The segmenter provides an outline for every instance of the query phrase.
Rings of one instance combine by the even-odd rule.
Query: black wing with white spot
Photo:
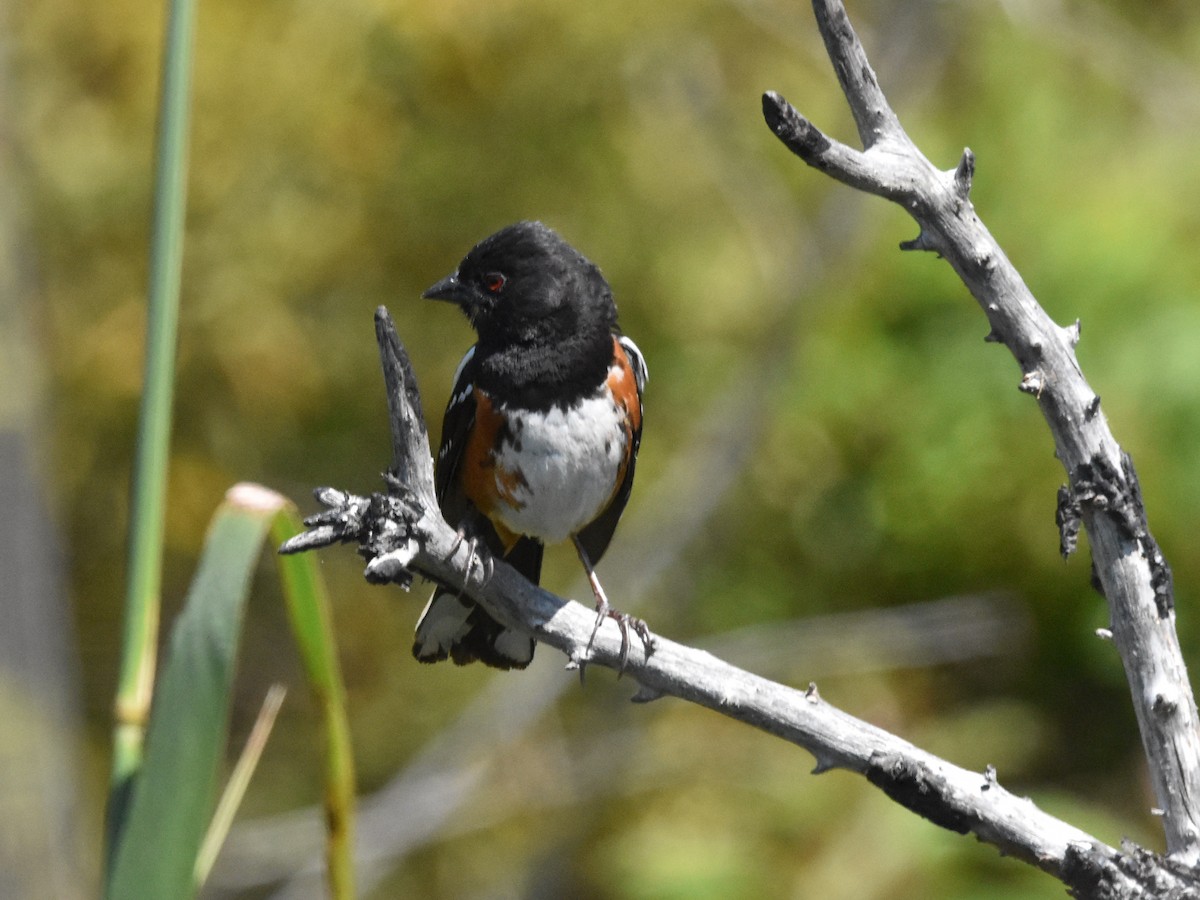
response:
[[[618,342],[625,351],[634,371],[640,401],[648,380],[648,369],[643,355],[632,339],[624,335],[618,336]]]
[[[458,474],[466,444],[476,416],[476,400],[474,392],[475,349],[472,345],[458,365],[443,421],[441,440],[438,452],[435,474],[436,495],[444,516],[450,524],[457,526],[468,511],[469,503],[461,490]]]
[[[470,600],[442,588],[436,588],[417,625],[412,653],[420,661],[430,663],[450,658],[460,666],[477,660],[499,669],[524,668],[532,658],[534,642],[528,635],[505,628]],[[435,474],[436,495],[444,517],[452,525],[463,530],[466,538],[479,540],[495,554],[503,552],[500,539],[488,520],[478,512],[462,490],[459,474],[466,445],[476,417],[477,402],[474,390],[475,350],[472,346],[459,364],[444,418]],[[541,545],[522,539],[510,554],[509,561],[536,583],[540,571]]]

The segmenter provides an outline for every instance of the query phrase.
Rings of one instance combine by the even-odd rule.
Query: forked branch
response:
[[[1079,322],[1064,328],[1051,321],[975,212],[969,196],[975,161],[968,149],[954,170],[940,171],[914,146],[885,99],[840,0],[813,0],[818,25],[866,149],[859,151],[830,139],[775,92],[763,95],[764,119],[782,142],[811,166],[855,188],[893,200],[911,214],[921,228],[918,237],[900,247],[934,251],[949,261],[990,321],[988,339],[1006,345],[1022,370],[1019,388],[1035,398],[1051,430],[1057,454],[1066,469],[1069,484],[1060,491],[1058,515],[1064,555],[1073,550],[1080,522],[1088,531],[1097,580],[1110,608],[1112,638],[1124,664],[1171,857],[1190,866],[1200,862],[1200,721],[1175,630],[1171,572],[1148,527],[1134,466],[1112,435],[1097,396],[1083,376],[1074,351],[1080,335]]]
[[[635,641],[625,671],[640,684],[635,699],[646,702],[669,694],[704,706],[806,748],[817,758],[817,772],[839,768],[862,774],[894,800],[942,827],[969,834],[1056,876],[1078,897],[1200,897],[1194,865],[1200,857],[1200,814],[1195,807],[1200,771],[1200,735],[1195,704],[1175,633],[1170,572],[1147,526],[1134,467],[1115,440],[1075,357],[1079,324],[1061,328],[1046,315],[974,211],[969,197],[975,161],[968,149],[954,169],[940,172],[918,151],[891,110],[840,1],[814,0],[817,21],[865,147],[860,151],[830,139],[774,92],[763,96],[764,117],[776,135],[806,163],[853,187],[898,202],[918,221],[919,236],[901,247],[935,251],[949,261],[984,310],[991,327],[987,339],[1006,344],[1021,368],[1020,389],[1036,397],[1069,478],[1058,499],[1062,552],[1072,552],[1080,524],[1088,530],[1097,577],[1110,606],[1114,642],[1124,662],[1167,835],[1169,860],[1133,846],[1114,849],[1005,790],[991,769],[982,773],[961,769],[823,702],[814,687],[798,692],[729,665],[711,655],[659,637],[651,656]],[[377,325],[391,415],[394,457],[386,492],[364,498],[326,488],[317,494],[328,510],[309,520],[311,531],[285,545],[285,553],[350,541],[367,560],[367,579],[409,586],[414,573],[463,591],[506,625],[520,627],[566,654],[570,666],[620,666],[620,638],[615,624],[607,622],[590,646],[593,612],[531,585],[500,560],[478,563],[436,507],[428,439],[410,364],[385,310],[379,310]]]
[[[640,684],[635,701],[646,702],[668,695],[691,701],[804,747],[816,757],[818,772],[839,768],[862,774],[893,799],[936,824],[977,838],[1057,876],[1079,897],[1151,897],[1192,888],[1187,872],[1135,847],[1122,852],[1049,815],[1001,786],[994,771],[972,772],[943,761],[901,739],[834,708],[820,698],[814,685],[801,692],[733,667],[710,654],[658,637],[653,653],[647,656],[640,642],[633,642],[625,672]],[[316,493],[327,510],[307,520],[311,530],[284,545],[283,552],[295,552],[342,542],[354,543],[367,561],[366,577],[373,582],[409,585],[415,573],[466,593],[504,623],[521,628],[562,651],[574,668],[587,664],[619,668],[622,644],[616,623],[606,622],[589,648],[595,612],[532,585],[501,560],[486,559],[479,564],[433,502],[432,458],[411,366],[386,310],[379,310],[376,321],[391,414],[394,457],[386,492],[362,497],[326,488]]]

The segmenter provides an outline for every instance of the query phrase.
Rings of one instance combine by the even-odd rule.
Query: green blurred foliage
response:
[[[1065,479],[1035,405],[1015,390],[1019,373],[945,263],[895,249],[916,230],[901,211],[832,183],[788,154],[761,123],[759,94],[776,88],[829,133],[850,141],[853,129],[806,5],[777,0],[441,2],[251,3],[211,0],[200,8],[178,399],[169,504],[167,610],[177,609],[210,514],[231,482],[255,479],[302,499],[316,483],[373,490],[390,452],[370,314],[387,303],[414,358],[435,438],[449,380],[471,332],[453,310],[417,299],[476,239],[517,218],[543,218],[603,267],[652,371],[640,480],[628,516],[664,474],[726,378],[768,364],[775,373],[745,470],[713,519],[653,586],[641,609],[656,630],[685,641],[757,623],[1000,589],[1031,619],[1030,640],[977,663],[828,679],[793,659],[798,685],[816,678],[829,700],[968,766],[998,765],[1002,781],[1105,838],[1159,842],[1118,657],[1091,634],[1106,618],[1083,557],[1061,562],[1053,521],[1055,489]],[[1200,576],[1200,545],[1188,537],[1200,504],[1199,177],[1193,138],[1200,120],[1200,24],[1189,3],[904,3],[868,0],[850,8],[883,85],[911,135],[938,166],[953,167],[964,144],[977,154],[975,206],[1055,320],[1084,322],[1079,357],[1120,440],[1138,463],[1152,526],[1175,570],[1184,650],[1197,659],[1200,628],[1190,610]],[[629,687],[598,671],[502,751],[499,774],[429,842],[397,863],[376,895],[462,896],[992,898],[1061,896],[1052,879],[913,818],[852,776],[809,777],[806,753],[678,703],[629,708]],[[87,5],[41,0],[14,6],[8,52],[16,115],[7,132],[21,149],[54,403],[47,469],[69,544],[93,755],[104,757],[116,662],[129,463],[140,371],[154,108],[162,9],[143,0]],[[385,784],[491,679],[524,676],[416,665],[407,650],[423,597],[365,586],[349,549],[323,554],[335,599],[363,791]],[[248,802],[247,818],[316,802],[312,708],[293,690]],[[234,727],[244,733],[270,679],[300,680],[279,604],[252,606]],[[566,591],[576,570],[567,552],[552,558],[546,584]],[[589,759],[585,791],[571,769],[544,756]],[[536,667],[562,664],[543,649]]]

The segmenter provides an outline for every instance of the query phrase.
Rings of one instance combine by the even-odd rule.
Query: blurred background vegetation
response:
[[[1035,404],[1015,389],[1020,374],[946,264],[896,249],[916,228],[898,209],[830,182],[787,153],[761,122],[760,92],[776,88],[826,131],[849,141],[854,132],[806,3],[767,0],[292,3],[209,0],[200,6],[187,244],[164,604],[177,610],[211,513],[233,481],[260,480],[310,508],[314,484],[374,490],[390,453],[371,313],[386,303],[414,357],[435,439],[453,368],[472,335],[455,311],[417,298],[479,238],[518,218],[543,218],[602,267],[651,369],[639,485],[601,574],[616,605],[643,614],[655,630],[799,687],[815,680],[831,702],[970,768],[996,764],[1002,783],[1104,839],[1162,845],[1118,657],[1092,634],[1107,614],[1088,584],[1087,550],[1063,564],[1052,517],[1062,472]],[[545,648],[525,674],[417,665],[408,652],[424,593],[367,587],[351,549],[324,553],[351,700],[370,897],[1061,897],[1052,879],[906,814],[854,776],[809,777],[810,758],[796,748],[676,701],[631,706],[632,685],[596,670],[583,688]],[[0,484],[17,517],[3,532],[0,728],[0,895],[84,897],[95,887],[122,593],[129,468],[141,371],[153,127],[163,11],[159,2],[6,3],[0,78],[0,431]],[[1200,165],[1200,20],[1190,2],[859,2],[849,8],[884,87],[910,133],[934,163],[950,169],[968,144],[978,156],[975,205],[1050,314],[1062,324],[1082,318],[1081,363],[1141,476],[1152,527],[1175,570],[1184,652],[1200,666],[1200,546],[1192,535],[1200,502]],[[293,874],[319,856],[313,707],[294,689],[207,896],[313,896],[320,882]],[[301,685],[282,607],[265,577],[250,613],[233,727],[237,744],[272,680]],[[573,553],[551,553],[546,586],[581,596]]]

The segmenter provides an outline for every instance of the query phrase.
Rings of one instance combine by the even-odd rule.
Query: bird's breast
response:
[[[615,402],[611,392],[603,389],[565,408],[556,406],[541,412],[495,406],[496,419],[502,423],[495,429],[489,490],[494,499],[489,514],[515,534],[532,536],[548,543],[562,542],[594,520],[609,504],[624,472],[630,433],[627,409]]]

